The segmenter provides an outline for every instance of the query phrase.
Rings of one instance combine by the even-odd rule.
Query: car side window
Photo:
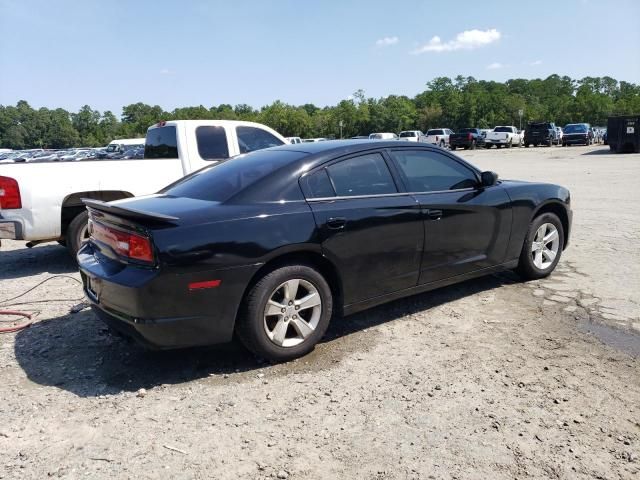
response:
[[[218,126],[201,126],[196,128],[196,140],[199,154],[202,159],[207,160],[220,160],[229,158],[228,143],[226,133],[224,127]]]
[[[304,177],[303,181],[306,183],[306,192],[307,198],[322,198],[333,197],[336,195],[326,170],[324,168]]]
[[[240,151],[240,153],[245,153],[266,148],[283,145],[284,143],[275,136],[268,132],[262,129],[248,126],[238,126],[236,129]]]
[[[392,151],[391,154],[398,166],[407,184],[409,191],[416,192],[442,191],[476,187],[478,181],[474,172],[460,163],[441,153],[424,150],[416,151]]]
[[[378,153],[374,153],[348,159],[334,164],[327,167],[327,172],[333,185],[336,195],[343,196],[376,195],[397,193],[397,189],[390,172],[382,155]]]

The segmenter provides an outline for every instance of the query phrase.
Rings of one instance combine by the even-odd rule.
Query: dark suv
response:
[[[556,128],[555,123],[551,122],[530,122],[525,129],[524,142],[525,147],[543,145],[551,146],[554,144],[559,145],[559,137]]]

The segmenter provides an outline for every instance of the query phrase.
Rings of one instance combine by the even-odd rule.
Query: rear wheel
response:
[[[513,144],[511,138],[507,144],[507,148],[512,148]]]
[[[475,150],[476,148],[476,140],[472,140],[471,144],[470,146],[471,150]]]
[[[333,309],[331,290],[323,276],[313,268],[305,265],[292,265],[279,268],[267,274],[252,287],[247,297],[237,323],[236,332],[242,343],[255,354],[272,362],[286,361],[308,354],[323,336],[329,324]]]
[[[518,266],[516,270],[524,279],[537,279],[546,277],[554,270],[560,258],[564,245],[564,233],[561,221],[554,213],[544,213],[534,219],[530,225],[526,235],[520,257]]]
[[[457,147],[454,145],[450,145],[450,149],[453,151],[455,151]]]
[[[65,245],[70,253],[74,258],[81,247],[89,238],[88,227],[88,211],[83,211],[72,220],[67,229],[65,239]]]
[[[444,140],[441,140],[439,145],[442,149],[443,148],[445,147],[445,143]]]

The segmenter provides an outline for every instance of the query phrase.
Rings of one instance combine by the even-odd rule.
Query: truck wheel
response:
[[[512,148],[513,144],[512,145],[512,140],[510,139],[506,146],[508,147],[506,148]]]
[[[548,142],[548,147],[552,147],[553,145],[553,140],[551,137]]]
[[[456,150],[457,146],[454,145],[450,145],[450,150],[454,151]]]
[[[439,145],[442,149],[443,148],[445,147],[445,143],[444,140],[441,140]]]
[[[257,355],[272,362],[279,362],[291,360],[309,353],[323,336],[329,324],[333,311],[332,296],[330,288],[323,276],[315,269],[306,265],[289,265],[277,269],[267,274],[254,285],[247,295],[236,325],[236,333],[245,347]]]
[[[88,230],[88,212],[84,211],[79,214],[72,220],[67,229],[65,240],[66,246],[70,254],[75,258],[76,255],[81,246],[86,242],[89,237]]]
[[[470,150],[475,150],[476,148],[476,140],[472,140],[470,148],[472,149]]]
[[[525,143],[525,148],[529,148],[530,146],[530,144],[529,143]]]

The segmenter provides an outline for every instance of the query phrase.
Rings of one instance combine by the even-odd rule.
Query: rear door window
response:
[[[177,144],[176,127],[172,125],[150,129],[147,133],[145,143],[144,158],[153,159],[163,159],[168,158],[173,159],[178,158]],[[109,145],[108,152],[112,145]],[[114,147],[111,151],[115,151]]]
[[[382,155],[378,153],[374,153],[348,159],[334,164],[327,167],[327,171],[333,185],[336,195],[341,196],[351,196],[376,195],[397,193],[397,189],[390,172]]]
[[[236,130],[240,151],[240,153],[246,153],[271,147],[279,146],[285,144],[280,139],[265,130],[258,128],[247,126],[238,126]]]
[[[202,159],[207,160],[221,160],[229,158],[229,152],[226,132],[223,126],[201,126],[196,128],[196,140],[199,154]]]

